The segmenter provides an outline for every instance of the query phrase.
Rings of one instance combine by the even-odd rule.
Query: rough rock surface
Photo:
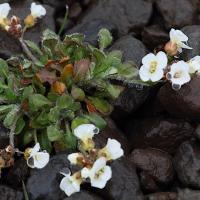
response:
[[[198,7],[193,4],[191,0],[157,0],[155,1],[157,8],[164,18],[165,24],[165,26],[168,30],[172,28],[179,29],[185,26],[189,25],[193,25],[198,23],[197,20],[198,12]]]
[[[199,122],[200,120],[199,115],[200,117],[200,100],[199,102],[200,94],[199,86],[200,84],[200,76],[196,76],[191,79],[190,82],[186,83],[187,84],[182,85],[181,89],[177,90],[173,90],[170,82],[166,83],[162,88],[161,87],[157,95],[159,101],[161,105],[170,115],[181,118],[184,118],[192,121]]]
[[[181,29],[182,32],[188,36],[188,45],[194,49],[183,49],[183,51],[180,56],[182,57],[179,57],[185,61],[187,61],[194,57],[198,55],[200,55],[200,47],[199,49],[200,43],[200,39],[199,41],[200,35],[200,25],[195,25],[191,26],[187,26]]]
[[[7,175],[7,180],[10,185],[14,188],[21,187],[22,185],[22,180],[25,181],[26,181],[28,177],[30,172],[30,168],[28,167],[27,162],[24,157],[19,158],[15,163],[14,161],[14,166],[10,167],[10,168]]]
[[[90,192],[85,190],[81,190],[80,192],[72,194],[72,195],[62,200],[103,200],[102,198]]]
[[[16,190],[10,188],[10,187],[2,185],[0,185],[0,199],[5,200],[22,200],[24,199],[24,195],[23,192]]]
[[[129,159],[135,163],[137,168],[140,170],[144,171],[152,178],[158,183],[161,185],[168,185],[173,181],[175,174],[175,172],[172,165],[171,156],[170,156],[167,154],[156,150],[148,149],[136,149],[129,155]]]
[[[124,151],[124,154],[127,155],[130,153],[130,146],[129,142],[126,137],[117,127],[111,118],[107,116],[107,117],[103,118],[106,120],[107,124],[107,126],[98,133],[100,134],[96,134],[93,138],[93,139],[95,143],[95,148],[102,148],[106,146],[108,139],[108,138],[115,139],[122,144],[121,145],[121,146]]]
[[[122,157],[118,159],[113,161],[110,166],[111,166],[112,172],[112,177],[107,183],[104,189],[95,189],[94,191],[98,194],[103,196],[103,199],[114,200],[144,200],[142,193],[140,190],[140,184],[135,170],[135,165],[128,159],[124,157]]]
[[[145,200],[177,200],[177,193],[173,192],[159,192],[157,193],[150,194],[146,196],[145,195]]]
[[[39,0],[43,2],[41,3],[47,4],[56,9],[57,10],[61,9],[67,5],[70,5],[76,1],[74,0]]]
[[[199,190],[195,191],[197,190],[192,190],[188,188],[184,188],[186,189],[181,190],[178,192],[178,196],[177,200],[199,200],[200,198],[200,192]]]
[[[53,17],[54,13],[54,9],[51,7],[47,5],[43,5],[47,11],[47,13],[45,16],[38,20],[36,25],[28,29],[27,30],[24,35],[24,39],[26,40],[30,40],[34,42],[38,45],[39,45],[43,31],[48,28],[53,31],[55,31],[55,25]],[[24,52],[23,51],[18,40],[11,36],[7,34],[2,30],[0,28],[0,57],[4,59],[6,59],[12,56],[13,54],[18,55],[16,54],[21,54]],[[24,24],[23,20],[27,17],[26,16],[30,14],[30,6],[33,1],[33,0],[28,1],[24,0],[20,0],[22,1],[16,1],[10,4],[11,8],[12,8],[10,12],[8,17],[10,17],[13,15],[15,15],[21,19],[22,24]]]
[[[65,193],[61,190],[59,186],[61,180],[63,176],[59,173],[63,168],[67,168],[70,166],[70,162],[67,158],[68,154],[69,154],[75,151],[69,150],[67,151],[61,152],[53,156],[51,156],[50,161],[44,168],[40,169],[32,169],[29,177],[27,183],[26,187],[28,192],[29,198],[32,200],[60,200],[66,197]]]
[[[156,24],[148,27],[144,27],[141,34],[142,38],[142,42],[145,44],[148,49],[152,51],[154,48],[160,45],[165,45],[169,40],[169,35],[167,31],[162,27]]]
[[[78,32],[86,25],[91,21],[99,19],[106,21],[110,21],[109,22],[117,27],[117,37],[119,37],[123,35],[127,35],[130,31],[134,31],[137,32],[143,28],[148,22],[151,16],[152,10],[152,1],[150,0],[133,0],[135,1],[127,0],[102,0],[100,1],[95,1],[85,12],[79,19],[78,24],[81,24],[81,26],[77,25],[79,26],[73,28],[72,32]]]
[[[158,188],[158,187],[155,182],[147,173],[143,171],[143,173],[142,171],[139,175],[139,179],[141,184],[141,188],[146,191],[149,192],[155,192]]]
[[[182,142],[187,140],[193,137],[195,137],[195,130],[191,124],[186,121],[182,119],[174,119],[163,117],[158,116],[156,117],[145,118],[135,122],[133,120],[129,120],[125,125],[126,130],[125,133],[127,136],[131,144],[132,148],[132,149],[149,148],[155,148],[167,152],[172,155],[175,154],[176,151],[178,147]]]
[[[177,173],[180,180],[185,186],[188,186],[196,189],[200,189],[200,179],[199,175],[200,167],[200,143],[196,141],[184,141],[179,147],[174,157],[173,158],[173,162],[174,168]]]

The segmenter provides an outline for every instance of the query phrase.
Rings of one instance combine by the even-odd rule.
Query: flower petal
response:
[[[36,17],[40,18],[45,15],[46,15],[46,9],[41,5],[36,5],[36,3],[34,2],[32,2],[30,10],[31,10],[31,14],[35,19]]]
[[[150,63],[155,61],[156,60],[156,56],[152,53],[147,54],[145,57],[142,58],[142,64],[146,66],[146,67],[150,66]]]
[[[50,157],[48,153],[39,152],[35,154],[34,165],[36,168],[42,168],[47,165],[47,164],[49,161],[49,157]]]
[[[157,68],[159,68],[164,69],[167,65],[168,60],[166,54],[163,52],[162,51],[158,52],[158,54],[156,55],[157,63]]]
[[[145,67],[147,66],[142,65],[139,71],[139,74],[142,81],[148,81],[150,78],[149,72],[149,68]]]
[[[2,18],[3,21],[3,18],[7,18],[7,16],[11,8],[9,4],[7,3],[2,3],[4,4],[0,4],[0,23]]]
[[[103,188],[104,188],[107,182],[107,181],[102,180],[100,179],[96,179],[98,180],[94,180],[91,182],[91,186],[102,189]]]
[[[103,181],[108,181],[112,176],[112,172],[111,167],[107,166],[104,167],[104,172],[101,176],[100,179],[105,180]]]
[[[190,47],[182,42],[181,43],[181,47],[184,48],[188,49],[192,49],[194,48]]]
[[[160,68],[156,69],[156,71],[150,75],[150,78],[152,82],[155,82],[160,80],[161,79],[162,79],[164,73],[163,69],[158,69]]]
[[[84,167],[81,171],[81,177],[84,178],[88,178],[90,174],[90,170],[86,167]]]

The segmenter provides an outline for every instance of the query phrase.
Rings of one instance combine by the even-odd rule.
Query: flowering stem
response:
[[[64,19],[58,34],[60,37],[60,35],[62,32],[66,22],[68,14],[68,8],[69,8],[67,4],[66,6],[66,11]]]
[[[24,34],[27,28],[27,27],[26,25],[23,29],[21,38],[23,39]]]
[[[83,155],[85,157],[88,155],[86,151],[82,148],[80,141],[79,140],[77,147],[78,149]]]
[[[19,40],[24,51],[30,59],[34,62],[39,62],[32,54],[25,43],[23,39],[24,38],[19,38]]]
[[[38,142],[37,137],[36,129],[34,129],[34,136],[35,144],[39,143]]]
[[[14,149],[14,133],[16,125],[16,124],[18,120],[22,115],[23,114],[18,114],[15,118],[10,128],[10,132],[9,136],[10,142],[10,147],[11,145]]]

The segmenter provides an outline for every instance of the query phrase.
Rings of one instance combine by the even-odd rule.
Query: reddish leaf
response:
[[[60,81],[65,82],[67,82],[71,76],[72,77],[74,74],[74,67],[73,66],[69,64],[70,65],[66,65],[61,73],[61,76]]]
[[[57,65],[54,61],[50,60],[48,60],[45,65],[45,69],[50,70],[55,69],[53,70],[57,69]]]
[[[25,113],[29,112],[30,110],[29,104],[29,100],[27,99],[23,101],[21,105],[22,108]]]
[[[75,62],[74,67],[75,77],[75,81],[81,82],[84,81],[85,76],[88,71],[90,67],[90,61],[87,59],[82,59],[77,62]]]
[[[39,70],[37,74],[41,78],[42,82],[42,83],[47,82],[49,82],[50,86],[51,84],[52,86],[57,79],[56,72],[56,70],[55,70],[51,72],[50,72],[46,69],[41,69],[43,70]]]
[[[62,95],[66,89],[66,87],[64,83],[56,81],[52,87],[51,85],[51,91],[52,93],[56,93],[60,95]]]
[[[89,114],[96,113],[94,114],[98,114],[98,112],[89,100],[85,99],[84,100],[86,103]]]
[[[22,85],[26,85],[31,83],[32,81],[32,79],[30,78],[22,77],[20,81],[21,86]]]

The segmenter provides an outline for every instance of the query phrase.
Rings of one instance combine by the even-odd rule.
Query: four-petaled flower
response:
[[[89,169],[85,167],[81,172],[82,179],[83,178],[90,178],[91,185],[94,187],[100,188],[100,189],[104,188],[108,180],[111,178],[112,174],[111,168],[108,166],[106,166],[106,158],[104,157],[99,157],[101,158],[97,159],[91,169]]]
[[[200,59],[199,61],[200,57],[200,56],[196,56],[192,59],[191,59],[187,62],[189,66],[189,71],[187,71],[191,74],[192,73],[198,72],[200,69]]]
[[[158,54],[156,56],[152,53],[150,53],[144,57],[143,56],[142,63],[143,65],[141,67],[139,72],[140,78],[144,81],[148,81],[150,80],[154,82],[160,80],[163,76],[163,70],[167,65],[167,58],[165,53],[163,52],[158,52]]]
[[[80,185],[82,181],[82,178],[81,177],[77,179],[77,173],[76,173],[72,176],[71,176],[67,174],[65,174],[61,172],[61,175],[62,173],[65,177],[61,180],[60,187],[60,189],[64,191],[65,192],[67,196],[69,196],[76,192],[79,192],[80,190]]]
[[[35,148],[30,148],[29,151],[30,156],[29,157],[27,160],[27,165],[32,168],[42,168],[46,166],[46,165],[49,161],[49,153],[45,152],[39,152],[40,148],[40,144],[38,143],[33,147]]]
[[[124,152],[122,148],[121,149],[121,145],[117,140],[108,138],[108,140],[107,144],[104,148],[100,150],[98,154],[99,156],[100,157],[102,153],[105,153],[106,157],[106,159],[107,161],[117,159],[121,157],[122,155],[123,157]]]
[[[174,63],[171,65],[170,73],[169,71],[166,76],[168,80],[170,80],[172,83],[172,85],[175,84],[180,86],[179,89],[180,89],[181,85],[183,85],[185,83],[189,82],[191,78],[190,77],[189,72],[188,74],[189,70],[189,66],[186,62],[182,61],[178,61],[180,62]]]
[[[34,1],[31,5],[30,11],[31,9],[31,14],[34,18],[38,18],[36,17],[40,18],[45,15],[46,15],[46,9],[41,5],[36,5],[36,4]]]
[[[9,12],[11,8],[9,4],[7,3],[2,3],[4,4],[0,4],[0,25],[2,25],[4,27],[6,25],[5,20],[6,19]]]
[[[170,31],[169,36],[170,34],[170,40],[171,40],[173,44],[177,44],[177,48],[180,54],[182,52],[182,48],[192,49],[192,48],[188,46],[184,43],[182,42],[186,42],[188,41],[188,37],[183,33],[179,30],[176,30],[172,28]]]

